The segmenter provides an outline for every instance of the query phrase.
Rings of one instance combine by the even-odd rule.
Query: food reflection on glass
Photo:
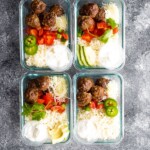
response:
[[[33,0],[30,5],[30,11],[26,16],[25,20],[26,28],[25,30],[26,34],[24,40],[24,48],[26,63],[29,66],[31,66],[43,68],[49,68],[53,70],[60,71],[66,70],[70,67],[72,59],[72,54],[69,48],[68,47],[69,40],[68,31],[68,22],[67,17],[64,10],[61,5],[57,4],[51,6],[47,6],[45,2],[41,0]]]
[[[92,68],[99,67],[109,69],[115,69],[119,67],[123,62],[123,50],[119,41],[119,33],[120,28],[119,24],[120,20],[118,7],[114,3],[106,4],[102,5],[104,6],[99,6],[98,4],[94,3],[88,3],[86,4],[85,4],[79,8],[78,24],[77,37],[77,56],[79,65],[83,67],[94,67]]]
[[[82,77],[78,79],[77,84],[77,91],[78,91],[76,96],[78,108],[77,117],[77,135],[82,139],[89,142],[105,141],[110,140],[114,140],[119,136],[120,132],[120,122],[119,113],[120,115],[119,108],[118,100],[119,94],[119,87],[117,81],[104,77],[97,78],[96,80],[92,78],[88,77]]]
[[[22,133],[23,137],[31,142],[40,143],[42,144],[48,142],[54,144],[66,141],[68,139],[69,133],[69,124],[67,112],[68,102],[69,104],[68,91],[68,85],[67,81],[64,77],[60,76],[43,76],[33,79],[28,80],[28,85],[24,94],[25,100],[22,110],[22,115],[25,116],[25,124],[23,128]]]

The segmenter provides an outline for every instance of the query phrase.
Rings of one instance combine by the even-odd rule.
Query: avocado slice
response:
[[[81,48],[81,46],[79,45],[77,45],[77,55],[78,61],[81,66],[84,66],[83,62],[82,62],[80,54]]]
[[[81,46],[80,53],[81,59],[84,65],[85,66],[89,66],[85,59],[84,50],[84,46]]]
[[[87,61],[88,66],[95,66],[96,65],[95,61],[96,63],[96,54],[94,50],[90,47],[84,47],[83,50],[85,58],[86,63]]]

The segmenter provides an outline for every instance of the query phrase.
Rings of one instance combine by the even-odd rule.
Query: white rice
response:
[[[111,3],[109,4],[107,4],[103,6],[105,10],[107,20],[109,18],[115,19],[114,20],[117,22],[115,23],[119,23],[119,11],[117,6],[115,5],[117,4]]]
[[[86,133],[85,136],[81,134],[81,130],[78,129],[79,132],[80,130],[80,133],[78,132],[78,135],[88,141],[91,141],[96,140],[94,141],[101,140],[111,140],[115,139],[119,136],[120,130],[119,114],[115,117],[111,118],[111,117],[106,116],[104,112],[101,111],[103,110],[92,109],[91,111],[87,111],[79,109],[78,118],[78,123],[80,126],[80,123],[85,122],[88,124],[89,122],[90,124],[92,123],[94,127],[95,125],[96,134],[95,134],[91,136],[91,132],[93,131],[85,131]],[[88,128],[85,128],[85,130],[88,130]],[[84,131],[83,129],[82,132],[84,132]],[[88,133],[90,134],[87,134]]]
[[[46,110],[46,114],[45,118],[39,121],[38,120],[39,124],[45,124],[49,129],[53,129],[53,127],[54,127],[56,123],[60,122],[62,126],[63,125],[67,125],[68,126],[69,121],[68,123],[67,111],[62,112],[64,113],[59,113],[55,111],[48,110],[47,112]],[[25,119],[26,123],[32,120],[30,117],[26,117]]]
[[[42,45],[38,45],[38,50],[36,54],[34,55],[25,55],[26,60],[26,64],[29,66],[41,67],[45,68],[43,67],[48,67],[46,61],[46,55],[47,49],[51,48],[51,46]],[[67,40],[64,44],[59,40],[55,40],[53,46],[56,45],[63,45],[67,46],[68,45],[68,41]]]

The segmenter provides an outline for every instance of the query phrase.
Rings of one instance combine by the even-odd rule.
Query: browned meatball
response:
[[[28,103],[33,103],[37,101],[38,97],[38,88],[28,88],[25,93],[25,98]]]
[[[49,11],[50,13],[54,13],[56,16],[60,16],[64,14],[64,10],[63,9],[60,5],[56,4],[56,5],[51,6]]]
[[[97,14],[95,18],[96,21],[105,21],[105,12],[104,8],[99,8],[99,12]]]
[[[46,4],[41,0],[33,0],[31,3],[31,7],[32,11],[36,14],[39,14],[45,11],[46,8]]]
[[[110,80],[105,78],[100,78],[96,80],[96,85],[100,86],[104,88],[107,88],[107,86]]]
[[[92,95],[92,98],[97,101],[102,100],[103,100],[103,98],[105,95],[105,89],[103,87],[97,86],[96,85],[92,87],[90,91]]]
[[[84,30],[90,29],[91,27],[95,26],[95,22],[94,19],[93,19],[89,16],[79,16],[78,19],[78,24],[81,29]]]
[[[33,80],[29,80],[28,87],[29,88],[37,88],[37,80],[35,79],[31,79]]]
[[[88,105],[91,101],[92,99],[92,97],[91,93],[82,92],[78,92],[77,94],[78,106],[82,106],[81,107]]]
[[[42,20],[42,25],[49,27],[51,27],[55,26],[56,22],[56,15],[52,13],[46,13],[48,12],[44,13],[43,22]]]
[[[90,3],[83,5],[79,11],[79,14],[83,16],[89,16],[93,18],[95,18],[95,17],[97,14],[99,10],[99,8],[97,4],[95,3]]]
[[[88,92],[94,84],[94,83],[93,79],[85,77],[81,78],[78,80],[77,86],[79,91],[82,92]]]
[[[39,17],[35,14],[32,13],[26,16],[26,24],[31,27],[34,28],[41,28]]]
[[[39,89],[40,90],[45,91],[49,88],[50,82],[50,78],[47,76],[43,76],[45,77],[40,77],[36,79],[37,81],[37,86]]]

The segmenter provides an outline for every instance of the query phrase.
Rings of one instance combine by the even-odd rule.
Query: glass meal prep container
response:
[[[52,77],[59,77],[64,78],[67,84],[67,89],[68,89],[67,93],[67,97],[69,100],[66,105],[65,108],[67,114],[68,126],[69,135],[61,142],[57,143],[55,143],[55,145],[60,144],[67,144],[69,141],[71,137],[71,118],[71,110],[72,104],[71,106],[72,91],[72,87],[71,80],[70,76],[66,73],[27,73],[23,75],[21,80],[20,83],[20,130],[22,137],[22,141],[27,145],[35,146],[39,146],[43,144],[47,144],[54,145],[50,140],[45,141],[47,142],[42,142],[44,143],[30,141],[30,140],[23,136],[23,128],[28,121],[27,121],[25,116],[23,114],[22,116],[23,108],[23,107],[25,103],[25,91],[27,88],[27,84],[29,80],[38,78],[39,77],[47,76]],[[48,133],[48,130],[47,131]]]
[[[20,1],[19,10],[19,31],[20,49],[20,62],[22,66],[26,69],[31,70],[43,71],[44,69],[45,71],[48,70],[58,72],[64,71],[69,69],[72,65],[73,56],[71,50],[72,46],[71,45],[72,41],[71,40],[71,34],[70,15],[70,1],[66,0],[43,0],[47,5],[47,7],[57,4],[60,4],[62,7],[64,9],[67,21],[67,32],[69,37],[68,42],[68,46],[66,47],[70,48],[68,50],[68,55],[70,55],[69,59],[69,63],[66,65],[61,68],[63,69],[55,69],[55,67],[51,68],[47,67],[42,67],[32,66],[27,65],[26,60],[26,56],[24,50],[24,41],[27,24],[26,26],[25,22],[25,18],[28,13],[29,15],[30,5],[32,1],[30,0],[22,0]]]
[[[125,23],[124,25],[125,17],[125,5],[123,1],[121,0],[91,0],[93,1],[87,0],[76,0],[75,4],[74,15],[75,26],[74,31],[75,32],[74,35],[75,42],[74,43],[74,65],[76,69],[81,70],[88,70],[86,71],[95,70],[99,70],[103,71],[112,70],[119,70],[124,67],[125,61]],[[81,40],[80,39],[80,43],[78,39],[80,33],[78,32],[81,32],[81,27],[80,30],[78,26],[79,20],[78,22],[79,11],[82,6],[89,3],[95,3],[99,5],[97,6],[103,6],[107,4],[112,4],[112,3],[116,5],[118,9],[119,17],[119,29],[118,36],[119,34],[118,43],[119,41],[118,47],[119,45],[121,49],[122,47],[122,60],[117,67],[115,67],[111,69],[110,68],[97,65],[92,66],[87,60],[87,56],[84,50],[81,55],[78,52],[77,52],[79,48],[78,46],[81,42]],[[98,56],[97,52],[96,54],[96,58]],[[80,55],[80,60],[78,59],[79,55]],[[82,43],[84,46],[85,47],[84,43],[82,41]],[[113,58],[115,59],[115,54]],[[96,33],[91,32],[93,33],[91,35]],[[84,59],[83,61],[83,57],[85,57]],[[84,48],[85,50],[87,49],[85,48]],[[82,34],[84,33],[83,31]],[[81,34],[80,37],[81,39]],[[103,61],[105,61],[104,59]],[[86,64],[85,62],[86,60]],[[95,46],[96,48],[96,45]],[[90,56],[90,53],[89,54]],[[92,60],[92,57],[91,58]]]
[[[74,112],[73,129],[74,139],[83,144],[97,145],[98,144],[113,144],[118,143],[123,139],[124,133],[124,83],[123,78],[120,74],[112,73],[76,73],[78,74],[74,75],[73,80],[74,102],[74,106],[73,104]],[[101,139],[100,141],[100,138],[92,141],[85,139],[85,137],[89,137],[89,135],[85,135],[84,138],[79,135],[80,134],[85,133],[87,130],[83,132],[83,130],[79,130],[78,127],[78,123],[81,118],[84,120],[86,118],[91,115],[88,112],[97,110],[97,107],[93,109],[91,109],[91,103],[89,104],[90,108],[90,110],[86,108],[85,109],[87,114],[81,117],[81,112],[83,112],[82,110],[80,113],[80,119],[79,117],[79,108],[76,96],[78,91],[77,86],[78,78],[88,77],[93,79],[94,81],[99,78],[103,77],[111,80],[116,82],[118,86],[118,94],[117,98],[118,108],[118,115],[114,117],[118,117],[118,121],[115,125],[116,129],[118,125],[117,136],[118,137],[111,139]],[[91,125],[87,125],[87,123],[83,125],[80,129],[85,128],[85,126],[89,127]],[[103,121],[99,124],[98,125],[100,126],[105,122],[103,117]],[[89,128],[89,132],[94,132],[93,134],[95,135],[98,131],[96,133],[90,129]],[[108,131],[104,132],[103,131],[102,136],[105,132],[107,134]],[[94,122],[92,119],[92,123]],[[111,132],[111,128],[109,131]],[[96,126],[96,124],[93,125]],[[105,127],[102,128],[105,129]],[[98,102],[97,105],[99,104]],[[105,117],[107,116],[106,114]],[[110,118],[112,119],[111,116]],[[113,92],[112,94],[114,94]],[[99,133],[101,133],[100,131]],[[105,108],[105,105],[104,106]]]

